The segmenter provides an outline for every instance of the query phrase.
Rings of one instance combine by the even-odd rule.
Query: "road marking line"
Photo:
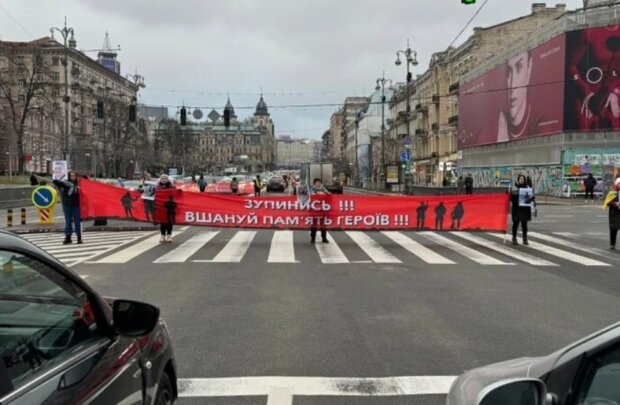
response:
[[[124,249],[114,253],[99,260],[92,262],[96,264],[118,264],[125,263],[160,244],[159,240],[161,236],[158,232],[157,234],[151,233],[152,236]]]
[[[347,235],[376,263],[403,263],[399,259],[386,250],[370,237],[364,233],[359,231],[346,231]]]
[[[316,248],[320,258],[323,264],[342,264],[349,263],[348,259],[332,237],[328,233],[327,238],[330,244],[318,243],[316,244]]]
[[[420,232],[421,235],[464,256],[482,265],[514,265],[514,263],[507,263],[488,255],[452,240],[432,232]]]
[[[294,245],[294,236],[292,231],[285,230],[283,231],[275,231],[271,243],[268,260],[269,263],[296,263]]]
[[[155,263],[182,263],[186,261],[207,243],[215,237],[220,231],[209,231],[207,232],[202,232],[192,237],[173,250],[167,253],[153,262]]]
[[[440,255],[416,241],[397,231],[384,231],[383,234],[409,252],[417,256],[428,264],[456,264],[452,260]]]
[[[558,266],[558,264],[553,263],[529,254],[513,249],[501,244],[493,242],[467,232],[450,232],[456,236],[465,239],[493,250],[505,255],[535,266]]]
[[[55,256],[58,254],[70,253],[79,252],[86,253],[90,251],[95,252],[102,248],[106,248],[112,246],[118,246],[118,243],[109,242],[104,244],[94,246],[92,245],[88,246],[82,245],[67,245],[63,248],[57,247],[53,249],[49,249],[39,246],[49,253]]]
[[[527,236],[529,236],[546,241],[572,249],[579,251],[585,252],[585,253],[601,255],[608,258],[608,252],[604,252],[603,250],[592,247],[585,247],[581,245],[568,241],[537,232],[530,231]]]
[[[438,395],[447,394],[456,376],[403,376],[401,377],[364,378],[287,377],[251,377],[179,379],[179,397],[228,397],[251,396],[267,396],[277,388],[285,389],[293,396],[401,396],[424,395]]]
[[[565,260],[570,261],[587,266],[602,266],[609,267],[610,264],[605,263],[592,259],[587,258],[567,251],[555,248],[551,246],[542,244],[537,242],[529,241],[529,248],[540,251],[547,254],[558,257]],[[495,237],[503,239],[505,235],[494,233],[488,233]]]
[[[220,263],[240,263],[249,248],[252,241],[257,233],[256,231],[238,231],[211,262]]]
[[[268,392],[268,396],[267,405],[293,405],[293,396],[291,391],[289,388],[281,387],[271,387]]]

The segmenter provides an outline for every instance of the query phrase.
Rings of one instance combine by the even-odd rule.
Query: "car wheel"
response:
[[[160,380],[155,402],[156,405],[172,405],[174,401],[173,389],[168,374],[164,371]]]

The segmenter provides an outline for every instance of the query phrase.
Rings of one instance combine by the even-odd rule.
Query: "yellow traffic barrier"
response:
[[[21,225],[26,225],[26,218],[27,220],[26,210],[25,208],[21,208]]]
[[[13,213],[12,209],[8,209],[7,212],[7,227],[12,227],[13,225]]]
[[[32,195],[32,201],[34,206],[38,209],[39,215],[39,224],[51,224],[53,223],[55,207],[58,201],[58,196],[57,192],[53,187],[45,185],[46,186],[41,186],[34,189]]]

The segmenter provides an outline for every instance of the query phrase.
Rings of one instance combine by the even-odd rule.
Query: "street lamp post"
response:
[[[70,102],[68,82],[68,51],[67,44],[71,48],[76,48],[76,42],[74,36],[74,32],[73,28],[67,26],[66,18],[65,16],[64,26],[62,29],[55,27],[50,28],[51,37],[54,39],[54,32],[58,32],[63,38],[64,49],[65,48],[63,65],[64,69],[64,82],[65,94],[63,100],[65,104],[64,140],[63,145],[63,155],[65,160],[69,161],[69,128]]]
[[[406,103],[407,137],[407,142],[412,142],[411,137],[410,123],[411,119],[410,94],[410,86],[412,79],[412,75],[410,67],[418,65],[417,56],[417,52],[410,48],[409,40],[407,40],[407,48],[404,50],[399,50],[396,52],[397,58],[395,62],[396,67],[402,64],[400,57],[401,54],[405,56],[407,72],[405,89],[406,91]],[[415,148],[411,145],[408,146],[412,149],[412,155],[407,162],[407,173],[410,173],[410,164],[411,158],[415,157]],[[408,183],[406,183],[406,188],[408,188]]]
[[[385,189],[387,186],[385,175],[386,168],[385,153],[385,101],[386,103],[385,87],[388,82],[392,86],[392,81],[385,78],[385,72],[383,72],[383,76],[377,79],[376,84],[377,82],[376,90],[382,90],[382,95],[381,102],[382,100],[381,131],[381,164],[380,177]]]

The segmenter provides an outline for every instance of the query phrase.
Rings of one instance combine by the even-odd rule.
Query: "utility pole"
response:
[[[382,91],[382,97],[381,99],[382,103],[381,126],[381,166],[380,175],[382,183],[384,188],[387,188],[386,170],[385,149],[385,104],[386,100],[385,91],[385,87],[387,83],[390,83],[390,87],[392,85],[392,81],[385,78],[385,72],[384,70],[382,77],[377,80],[377,85],[375,89],[378,91],[380,88]]]

